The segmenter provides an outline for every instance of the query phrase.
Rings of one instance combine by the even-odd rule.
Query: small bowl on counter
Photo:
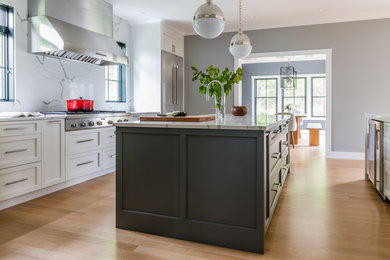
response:
[[[244,116],[248,113],[248,109],[247,106],[233,106],[231,109],[231,114],[234,116]]]

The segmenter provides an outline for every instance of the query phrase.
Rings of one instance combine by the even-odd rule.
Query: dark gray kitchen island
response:
[[[255,252],[264,253],[264,242],[267,229],[289,169],[289,148],[288,117],[274,116],[257,116],[235,117],[227,115],[222,122],[213,121],[197,123],[161,122],[144,122],[136,121],[117,124],[116,224],[117,228],[125,229]]]

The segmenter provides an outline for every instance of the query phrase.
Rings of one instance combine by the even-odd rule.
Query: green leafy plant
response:
[[[196,65],[191,67],[192,71],[192,82],[199,81],[200,85],[199,88],[199,94],[206,94],[207,92],[206,86],[213,80],[218,80],[222,85],[224,89],[225,96],[226,98],[233,89],[233,85],[239,83],[242,79],[242,68],[237,68],[236,72],[232,72],[226,67],[222,72],[219,68],[213,67],[211,64],[206,70],[206,72],[199,70]],[[221,105],[222,91],[221,86],[217,83],[211,83],[209,90],[209,96],[211,97],[215,96],[216,100],[216,105],[217,109],[221,109]]]

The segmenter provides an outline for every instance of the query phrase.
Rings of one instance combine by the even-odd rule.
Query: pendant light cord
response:
[[[239,0],[239,33],[242,34],[242,0]]]

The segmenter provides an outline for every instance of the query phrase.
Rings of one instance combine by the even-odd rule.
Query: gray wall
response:
[[[253,53],[318,49],[325,49],[329,48],[333,49],[332,60],[332,147],[333,151],[358,152],[364,152],[364,113],[390,112],[390,84],[383,78],[389,74],[390,66],[390,19],[375,20],[306,26],[259,30],[246,32],[253,42]],[[186,111],[197,114],[211,112],[207,108],[212,105],[206,103],[203,96],[199,95],[197,91],[197,84],[191,82],[191,74],[190,65],[197,64],[202,68],[211,64],[216,66],[233,68],[234,61],[228,50],[228,45],[234,33],[225,33],[216,39],[210,40],[203,39],[198,36],[189,36],[185,38]]]
[[[252,76],[274,76],[280,74],[280,67],[284,67],[288,66],[288,62],[273,62],[271,63],[266,63],[242,64],[243,71],[242,86],[242,104],[247,104],[252,101]],[[325,74],[325,60],[314,60],[312,61],[299,61],[291,62],[291,64],[297,71],[298,75],[309,74]],[[248,106],[249,112],[247,113],[252,113],[252,106]]]

